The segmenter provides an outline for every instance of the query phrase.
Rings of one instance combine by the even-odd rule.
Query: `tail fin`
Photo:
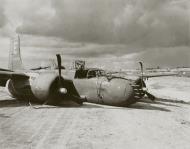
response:
[[[10,49],[9,54],[9,66],[8,66],[10,70],[14,71],[17,70],[23,70],[24,68],[22,64],[22,61],[20,51],[20,38],[18,35],[17,38],[15,38],[11,39]]]

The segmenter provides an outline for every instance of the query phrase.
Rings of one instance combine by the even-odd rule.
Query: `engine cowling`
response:
[[[57,74],[53,73],[42,73],[32,81],[31,82],[31,89],[34,95],[37,99],[41,101],[45,101],[51,98],[53,98],[53,95],[55,91],[59,91],[58,82],[58,78]]]
[[[33,94],[31,90],[30,84],[28,79],[10,79],[6,82],[6,86],[5,87],[8,94],[14,98],[20,99],[22,100],[30,98],[30,99],[35,97],[33,95]]]

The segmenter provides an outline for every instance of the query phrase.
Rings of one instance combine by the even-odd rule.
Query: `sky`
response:
[[[189,0],[15,0],[0,0],[0,67],[6,68],[8,61],[8,52],[10,48],[10,38],[19,33],[21,40],[21,53],[26,67],[31,67],[48,63],[55,58],[56,53],[62,54],[64,64],[69,67],[74,59],[82,59],[86,60],[89,67],[98,67],[117,70],[138,67],[138,62],[142,60],[147,67],[169,67],[190,66],[190,4]]]

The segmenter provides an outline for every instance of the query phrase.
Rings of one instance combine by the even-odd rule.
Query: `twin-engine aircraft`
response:
[[[57,53],[57,59],[58,69],[51,70],[45,71],[36,71],[39,69],[29,70],[25,70],[22,64],[22,61],[20,53],[20,38],[19,38],[12,43],[14,43],[10,51],[9,60],[9,70],[4,69],[0,70],[0,85],[5,87],[9,94],[16,99],[36,102],[46,104],[61,106],[71,102],[79,104],[79,105],[85,102],[115,106],[128,106],[136,102],[142,98],[146,95],[152,100],[156,99],[154,96],[147,92],[146,85],[142,78],[147,77],[143,75],[143,68],[142,63],[140,63],[141,67],[142,75],[135,79],[136,80],[128,79],[125,77],[119,77],[106,74],[103,70],[99,69],[86,69],[82,67],[75,71],[72,71],[74,73],[72,76],[71,70],[63,70],[61,63],[61,56]]]

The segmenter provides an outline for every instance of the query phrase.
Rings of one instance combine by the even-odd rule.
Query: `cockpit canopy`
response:
[[[103,76],[106,74],[104,70],[100,69],[93,68],[89,68],[87,69],[80,69],[76,70],[75,77],[75,78],[82,79],[87,78],[91,78]]]

